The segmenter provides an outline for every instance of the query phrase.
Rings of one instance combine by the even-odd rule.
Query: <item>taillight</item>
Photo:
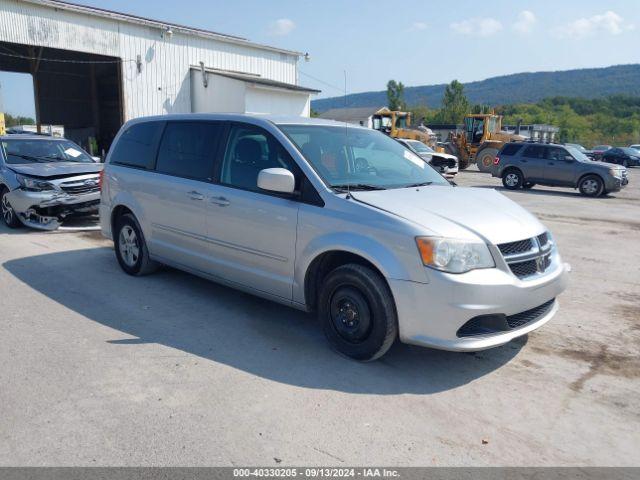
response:
[[[494,165],[498,165],[500,161],[500,157],[498,156],[497,155],[494,159],[493,163]]]
[[[100,191],[102,191],[103,182],[104,170],[102,170],[99,172],[99,176],[98,183]]]

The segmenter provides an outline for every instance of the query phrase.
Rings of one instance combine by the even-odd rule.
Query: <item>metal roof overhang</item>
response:
[[[293,56],[302,57],[305,53],[265,45],[252,42],[244,38],[172,23],[109,10],[97,7],[82,5],[60,0],[20,0],[24,2],[45,6],[57,9],[66,10],[84,14],[97,16],[105,18],[159,28],[171,27],[173,29],[182,33],[198,36],[260,49],[267,50]]]
[[[281,89],[302,93],[317,94],[321,92],[320,90],[313,89],[292,84],[267,79],[257,75],[240,72],[230,71],[210,68],[206,68],[203,70],[207,73],[242,81],[258,87]],[[202,71],[202,67],[198,66],[190,66],[192,70]]]

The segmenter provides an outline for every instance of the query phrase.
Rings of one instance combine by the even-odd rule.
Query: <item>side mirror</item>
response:
[[[283,168],[268,168],[260,171],[258,176],[257,185],[260,189],[273,192],[284,193],[290,194],[295,192],[295,178],[292,172]]]

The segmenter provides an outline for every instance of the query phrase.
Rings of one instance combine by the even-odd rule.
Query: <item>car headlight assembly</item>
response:
[[[472,270],[486,268],[491,268],[495,267],[495,263],[491,254],[486,244],[481,242],[471,242],[457,239],[438,237],[417,237],[416,241],[421,258],[424,265],[438,270],[450,273],[464,273]]]
[[[613,177],[617,178],[621,178],[622,176],[622,169],[612,168],[610,169],[610,173]]]
[[[46,181],[41,180],[21,175],[16,175],[17,180],[24,189],[31,191],[39,191],[54,190],[55,188],[52,184]]]

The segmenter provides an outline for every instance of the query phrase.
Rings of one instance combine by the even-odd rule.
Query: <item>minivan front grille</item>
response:
[[[552,245],[548,233],[546,232],[533,238],[498,245],[498,248],[502,254],[512,273],[520,279],[524,279],[546,271],[551,263],[551,253]]]
[[[501,252],[504,256],[522,253],[530,251],[533,247],[531,239],[524,240],[502,244],[498,246]]]

